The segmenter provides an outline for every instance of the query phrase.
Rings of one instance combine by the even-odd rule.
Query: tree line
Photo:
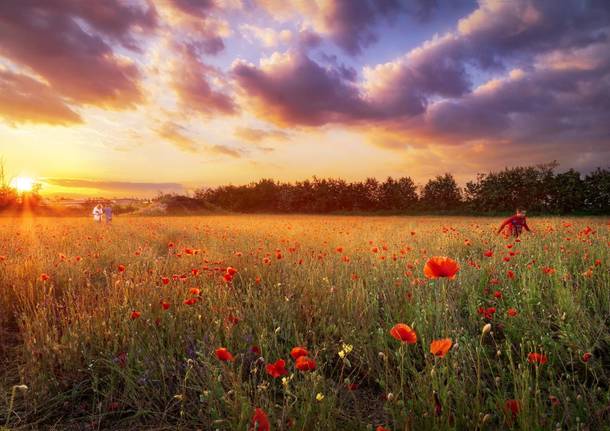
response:
[[[348,182],[341,179],[314,177],[310,180],[292,182],[279,182],[272,179],[264,179],[245,185],[226,185],[195,190],[194,200],[229,211],[252,213],[261,212],[284,213],[380,212],[412,213],[429,212],[483,213],[490,214],[513,211],[519,207],[537,213],[563,214],[578,213],[603,214],[610,213],[610,170],[599,168],[584,176],[572,169],[556,174],[557,162],[532,166],[512,167],[496,172],[479,174],[462,188],[457,183],[453,175],[449,173],[432,178],[420,187],[408,176],[395,179],[389,176],[383,183],[374,178],[368,178],[363,181]]]

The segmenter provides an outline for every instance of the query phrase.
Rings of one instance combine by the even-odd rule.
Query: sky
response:
[[[313,177],[339,177],[349,180],[409,176],[421,184],[431,177],[450,171],[462,183],[480,173],[512,166],[559,161],[561,171],[572,167],[583,173],[610,165],[610,1],[601,0],[268,0],[1,0],[0,5],[0,153],[9,176],[29,176],[41,182],[45,194],[73,196],[150,196],[163,192],[189,192],[199,187],[246,183],[266,177],[289,182]]]

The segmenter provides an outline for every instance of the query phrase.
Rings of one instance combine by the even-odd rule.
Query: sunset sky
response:
[[[417,0],[1,0],[0,5],[0,149],[9,175],[34,177],[42,183],[46,194],[125,196],[151,196],[159,190],[182,192],[206,185],[245,183],[265,177],[288,180],[333,176],[353,180],[369,177],[410,176],[418,182],[448,171],[462,181],[492,169],[557,160],[563,170],[572,167],[584,172],[610,165],[610,1]]]

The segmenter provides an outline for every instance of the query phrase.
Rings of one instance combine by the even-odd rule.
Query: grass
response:
[[[158,429],[249,430],[255,407],[264,409],[273,430],[374,430],[380,425],[390,430],[451,429],[591,430],[610,429],[610,319],[609,224],[605,218],[534,218],[529,222],[536,235],[524,234],[519,242],[494,233],[500,219],[457,217],[364,217],[272,216],[268,215],[171,218],[116,218],[113,226],[96,225],[84,218],[17,218],[0,220],[0,420],[6,429]],[[456,278],[425,279],[424,263],[433,255],[451,256],[461,266]],[[314,371],[298,371],[289,353],[294,346],[306,346],[317,365]],[[388,332],[398,322],[409,324],[417,333],[417,344],[399,343]],[[432,339],[452,338],[452,347],[444,357],[436,357],[428,351]],[[275,379],[266,373],[265,365],[284,358],[288,375]],[[214,352],[224,346],[234,355],[234,361],[220,362]],[[542,353],[549,361],[539,365],[528,361],[529,353]],[[223,280],[229,266],[238,270],[230,282]]]

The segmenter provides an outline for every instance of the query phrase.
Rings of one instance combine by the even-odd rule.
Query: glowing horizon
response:
[[[610,89],[610,6],[579,0],[566,1],[561,11],[544,1],[453,0],[449,2],[392,0],[322,0],[314,2],[269,0],[144,0],[88,2],[85,9],[68,0],[37,4],[9,0],[1,3],[0,52],[0,156],[4,157],[8,177],[33,178],[47,196],[152,196],[158,191],[185,192],[204,186],[247,183],[266,177],[288,182],[319,176],[350,180],[410,176],[418,183],[449,171],[462,183],[479,172],[557,160],[563,169],[574,168],[584,173],[610,163]]]

